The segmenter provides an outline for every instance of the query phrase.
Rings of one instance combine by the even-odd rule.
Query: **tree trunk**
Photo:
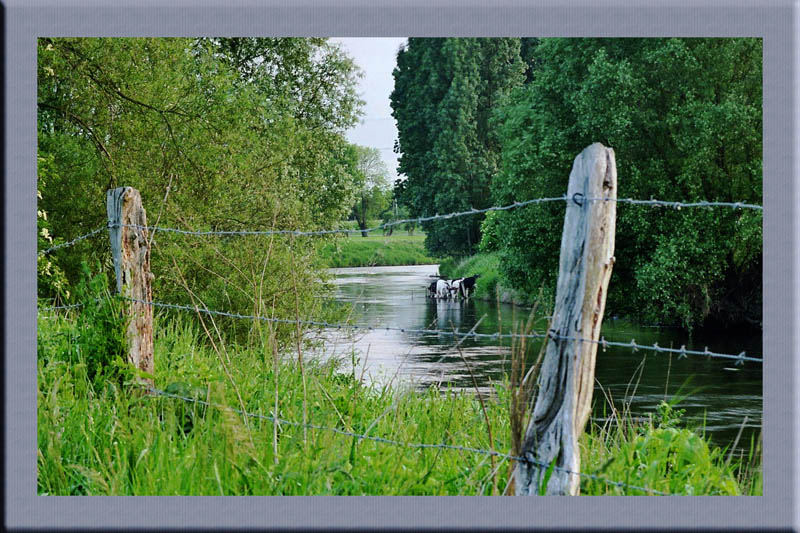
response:
[[[361,216],[358,221],[359,223],[359,227],[362,231],[361,232],[362,237],[367,237],[369,232],[365,231],[367,228],[367,203],[366,198],[362,193],[361,202]]]

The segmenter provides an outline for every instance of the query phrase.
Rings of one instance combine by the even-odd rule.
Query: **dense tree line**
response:
[[[359,69],[341,49],[323,39],[114,39],[40,39],[38,43],[38,95],[40,248],[61,242],[105,224],[105,190],[121,185],[140,189],[150,224],[196,230],[326,228],[347,217],[355,199],[357,158],[342,133],[357,121],[361,104],[355,90]],[[305,308],[312,309],[317,276],[310,266],[315,245],[279,237],[191,238],[156,232],[153,252],[154,292],[160,300],[188,299],[183,281],[211,307],[292,314],[296,304],[290,290],[296,285]],[[110,263],[107,238],[96,238],[53,253],[40,261],[39,296],[52,298],[78,277],[80,261]]]
[[[762,202],[762,43],[760,39],[666,39],[412,40],[398,56],[393,104],[399,129],[400,169],[408,178],[397,187],[415,215],[428,214],[564,194],[573,158],[586,146],[597,141],[614,148],[617,159],[620,197],[687,201],[704,200]],[[659,209],[621,204],[618,208],[616,264],[608,298],[608,311],[665,323],[680,322],[688,327],[708,323],[761,325],[762,213],[728,209]],[[481,250],[501,253],[502,278],[513,288],[553,297],[564,206],[553,202],[489,215],[478,229],[467,217],[433,227],[428,248],[457,254],[470,251],[480,230]],[[495,64],[507,77],[494,93],[478,72],[492,72]],[[464,72],[452,66],[476,65]]]

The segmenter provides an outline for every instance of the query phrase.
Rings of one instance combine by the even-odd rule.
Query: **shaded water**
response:
[[[685,420],[702,427],[716,444],[723,446],[732,444],[747,417],[738,448],[748,449],[751,436],[757,438],[762,418],[762,364],[749,362],[737,367],[733,361],[695,356],[679,359],[668,354],[610,346],[605,350],[599,348],[596,365],[596,384],[593,399],[593,418],[602,423],[610,411],[609,400],[619,409],[628,404],[633,417],[645,417],[653,413],[661,400],[670,401],[677,394],[684,396],[677,407],[686,410]],[[452,336],[394,331],[362,331],[350,336],[331,332],[326,350],[350,361],[353,348],[358,352],[357,372],[373,383],[411,384],[422,389],[434,383],[473,390],[473,382],[464,359],[468,361],[481,390],[488,391],[493,381],[501,381],[509,366],[510,339],[464,339],[460,347],[464,358],[452,349],[454,341]],[[482,318],[475,332],[482,333],[510,332],[513,323],[527,319],[530,310],[473,299],[466,301],[435,301],[425,297],[425,286],[438,271],[438,265],[334,269],[337,300],[355,305],[355,323],[369,326],[468,331]],[[763,340],[756,334],[698,333],[690,339],[683,332],[671,329],[642,327],[606,317],[601,334],[608,340],[660,346],[703,350],[707,346],[711,352],[737,354],[743,350],[749,355],[761,357]],[[535,332],[545,331],[546,323],[540,320],[532,327]],[[531,358],[538,352],[539,339],[529,339],[534,343]]]

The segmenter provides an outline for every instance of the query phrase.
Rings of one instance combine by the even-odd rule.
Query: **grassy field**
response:
[[[326,245],[320,250],[320,259],[325,266],[332,267],[353,267],[430,264],[436,263],[437,259],[428,255],[424,247],[424,234],[409,235],[405,232],[396,232],[389,236],[384,236],[379,232],[370,232],[368,237],[363,237],[359,234],[352,234],[347,237]]]
[[[422,393],[389,386],[369,387],[362,384],[358,361],[322,363],[307,356],[300,367],[296,352],[277,355],[267,330],[255,330],[255,340],[240,346],[218,342],[212,345],[190,315],[157,316],[155,326],[155,386],[164,391],[212,403],[210,407],[177,399],[143,394],[119,357],[108,359],[118,339],[113,321],[69,318],[39,318],[37,338],[37,493],[43,495],[486,495],[503,493],[509,481],[509,460],[461,450],[414,448],[364,440],[326,430],[300,427],[300,422],[407,443],[443,443],[508,453],[511,449],[510,392],[508,382],[495,383],[495,394],[485,399],[485,412],[474,393],[432,389]],[[705,439],[680,425],[679,413],[663,406],[648,423],[634,423],[622,416],[606,427],[590,426],[580,442],[582,471],[618,481],[676,494],[761,494],[760,453],[755,444],[753,456],[746,464],[727,463],[723,449],[711,448]],[[642,494],[638,491],[583,477],[582,494]],[[276,414],[286,422],[278,424],[264,418],[242,416],[236,409],[264,417]],[[110,340],[101,352],[92,348],[104,335]]]

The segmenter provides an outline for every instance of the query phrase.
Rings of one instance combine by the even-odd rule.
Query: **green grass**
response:
[[[496,300],[499,288],[501,301],[520,304],[533,304],[525,298],[515,292],[507,289],[502,286],[500,278],[500,263],[501,259],[499,253],[489,253],[487,254],[478,254],[461,259],[447,258],[440,263],[439,271],[442,276],[451,279],[456,279],[478,274],[481,276],[476,281],[474,297],[479,299]]]
[[[439,273],[444,277],[451,279],[456,279],[479,274],[473,296],[479,299],[495,301],[499,297],[500,302],[532,307],[540,295],[529,295],[514,288],[505,286],[500,274],[500,265],[502,258],[498,252],[491,253],[480,253],[464,258],[455,258],[449,257],[442,260],[439,267]]]
[[[676,415],[672,406],[663,401],[648,422],[633,423],[629,417],[624,415],[615,416],[604,426],[590,424],[581,441],[582,460],[594,465],[601,465],[594,470],[601,476],[633,485],[646,487],[671,494],[694,495],[761,495],[760,446],[752,441],[748,461],[732,462],[726,458],[726,450],[712,445],[697,430],[681,427],[680,414]],[[598,480],[583,479],[581,489],[590,494],[605,493],[613,494],[608,485]]]
[[[369,387],[361,383],[359,371],[344,372],[341,362],[323,363],[306,358],[301,373],[294,350],[276,359],[267,330],[256,331],[261,340],[242,346],[208,343],[192,318],[158,315],[155,326],[156,387],[228,407],[209,408],[175,399],[143,395],[135,385],[121,383],[118,373],[91,375],[76,345],[92,326],[67,318],[39,319],[37,375],[37,493],[43,495],[476,495],[493,493],[492,461],[488,456],[462,451],[400,447],[322,431],[240,416],[231,408],[268,416],[276,411],[282,419],[313,424],[405,442],[445,443],[508,453],[511,448],[508,387],[497,382],[495,395],[484,400],[494,442],[490,442],[482,409],[474,394],[432,389],[421,393],[386,387]],[[699,436],[672,423],[635,425],[624,421],[616,426],[590,427],[580,442],[583,471],[672,493],[713,494],[761,493],[758,449],[749,469],[725,464],[722,454]],[[588,479],[582,479],[582,494],[641,494]],[[508,460],[495,459],[497,491],[502,492],[509,478]]]
[[[368,237],[363,237],[359,234],[354,234],[323,246],[319,253],[319,260],[327,267],[352,267],[433,264],[438,261],[434,258],[429,256],[424,247],[424,234],[409,235],[405,232],[396,232],[390,236],[384,236],[378,232],[371,232]]]

